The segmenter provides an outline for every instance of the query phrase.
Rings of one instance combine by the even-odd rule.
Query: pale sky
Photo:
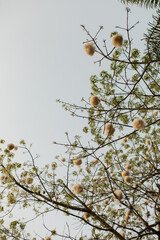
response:
[[[93,63],[99,56],[89,57],[83,52],[82,46],[82,42],[86,40],[86,36],[79,24],[84,24],[93,34],[97,31],[100,25],[104,25],[104,30],[99,36],[99,43],[102,44],[102,40],[106,37],[108,46],[111,47],[110,40],[110,32],[115,31],[115,25],[125,26],[126,20],[126,15],[125,6],[117,0],[10,0],[0,0],[0,108],[1,112],[0,117],[0,137],[10,142],[17,144],[21,139],[25,139],[28,144],[33,143],[33,152],[41,154],[41,162],[45,162],[54,160],[54,156],[61,152],[63,155],[64,149],[53,146],[52,141],[56,140],[60,142],[65,142],[64,132],[68,131],[73,135],[80,134],[83,126],[83,121],[69,116],[55,100],[59,98],[62,100],[79,104],[82,97],[89,98],[91,92],[89,79],[92,74],[98,74],[107,67],[108,63],[105,60],[101,68]],[[135,47],[144,47],[139,42],[154,11],[135,7],[131,7],[130,21],[133,25],[137,20],[141,22],[132,32],[135,39]],[[123,31],[118,32],[123,35]]]

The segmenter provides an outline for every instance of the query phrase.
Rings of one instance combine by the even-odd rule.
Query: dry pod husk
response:
[[[114,134],[115,129],[114,128],[112,123],[106,123],[104,126],[104,134],[108,137]]]
[[[95,47],[93,42],[88,42],[83,45],[83,49],[87,55],[92,56],[94,55],[95,51]]]
[[[134,119],[134,121],[132,123],[134,129],[139,130],[143,129],[145,126],[145,124],[143,120],[141,119]]]
[[[123,42],[123,38],[122,35],[117,34],[115,35],[111,38],[111,42],[114,47],[121,47]]]
[[[100,102],[99,98],[96,96],[91,96],[90,99],[90,104],[93,106],[97,106]]]

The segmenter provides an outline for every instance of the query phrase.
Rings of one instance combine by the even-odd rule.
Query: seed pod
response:
[[[65,158],[63,158],[62,157],[61,162],[65,162]]]
[[[123,231],[119,234],[123,237],[125,237],[125,232]]]
[[[111,38],[111,42],[114,47],[121,47],[123,42],[123,37],[121,35],[117,34],[115,35]]]
[[[51,237],[47,236],[49,237],[45,237],[45,240],[51,240]]]
[[[0,178],[2,183],[5,181],[6,177],[3,173]]]
[[[85,211],[83,215],[86,220],[90,217],[90,213],[86,212]]]
[[[131,183],[131,177],[127,176],[126,177],[125,175],[124,180],[126,183]]]
[[[145,124],[143,120],[141,119],[134,119],[134,121],[132,123],[134,129],[139,130],[143,129],[145,126]]]
[[[122,173],[122,177],[124,178],[124,177],[129,175],[129,172],[124,170]]]
[[[7,148],[9,151],[14,149],[15,145],[14,147],[14,144],[11,143],[7,145]]]
[[[120,190],[115,190],[114,193],[114,198],[120,200],[122,199],[122,191]]]
[[[149,163],[148,168],[152,169],[153,168],[153,164]]]
[[[108,205],[108,200],[107,199],[103,201],[103,203],[105,206]]]
[[[95,47],[93,42],[88,42],[83,45],[83,49],[87,55],[92,56],[94,55],[95,51]]]
[[[122,143],[126,143],[127,142],[127,138],[123,138],[122,141]]]
[[[73,161],[74,165],[79,166],[82,164],[82,160],[79,158],[74,160]]]
[[[102,177],[101,180],[103,183],[105,181],[105,177]]]
[[[159,111],[154,111],[153,114],[155,116],[157,116],[158,112]]]
[[[79,184],[74,184],[73,187],[73,191],[75,194],[79,194],[83,191],[83,187]]]
[[[98,97],[96,96],[91,96],[90,99],[90,104],[93,106],[97,106],[98,105],[100,101]]]
[[[127,170],[131,169],[131,166],[128,162],[127,164],[126,162],[125,167]]]
[[[32,184],[33,182],[33,178],[31,177],[27,177],[26,180],[26,184]]]
[[[150,140],[148,139],[147,138],[146,143],[149,147],[150,143]]]
[[[98,163],[98,159],[96,158],[91,162],[95,165]]]
[[[126,213],[126,214],[124,218],[125,221],[128,222],[130,211],[129,209]]]
[[[114,134],[115,129],[114,128],[112,123],[106,123],[104,126],[104,134],[108,137]]]

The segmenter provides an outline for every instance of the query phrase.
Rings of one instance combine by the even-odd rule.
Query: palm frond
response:
[[[146,43],[146,50],[145,50],[147,55],[148,55],[150,59],[160,59],[160,10],[158,9],[156,13],[158,14],[155,17],[153,14],[153,22],[148,24],[147,34],[144,34],[144,38]]]
[[[153,8],[160,7],[160,0],[121,0],[122,3],[127,4],[135,4],[139,6],[149,8]]]

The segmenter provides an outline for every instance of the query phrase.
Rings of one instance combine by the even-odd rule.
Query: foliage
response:
[[[121,0],[122,3],[127,4],[135,4],[139,6],[149,8],[149,7],[152,8],[160,7],[160,1],[158,0]]]
[[[110,70],[102,71],[99,76],[92,75],[90,79],[92,92],[91,96],[97,96],[99,100],[91,104],[88,100],[83,100],[83,106],[78,106],[60,101],[63,107],[73,115],[88,120],[88,125],[83,128],[82,132],[85,136],[85,141],[79,136],[75,136],[73,141],[66,132],[67,143],[55,143],[66,147],[65,157],[56,156],[56,160],[40,169],[37,163],[37,156],[33,156],[23,139],[19,144],[18,151],[23,150],[27,155],[27,161],[16,161],[16,147],[12,150],[5,148],[5,142],[1,139],[1,157],[0,161],[1,181],[1,190],[0,194],[1,204],[0,210],[2,214],[0,232],[1,239],[37,239],[37,235],[33,237],[25,232],[26,222],[22,219],[18,219],[13,215],[13,220],[7,225],[6,216],[12,217],[11,213],[19,207],[23,209],[32,208],[36,218],[56,210],[60,211],[79,220],[81,224],[90,228],[86,239],[117,239],[123,240],[146,239],[159,239],[160,231],[160,151],[160,121],[159,116],[160,104],[159,100],[160,94],[159,55],[154,58],[150,58],[148,51],[142,56],[138,48],[132,48],[130,32],[135,25],[130,27],[127,21],[127,28],[121,28],[127,32],[127,39],[123,39],[123,46],[119,48],[113,47],[109,50],[105,40],[103,49],[99,47],[97,39],[102,26],[93,37],[86,28],[82,26],[87,35],[87,42],[92,42],[91,46],[95,49],[94,53],[101,57],[97,63],[107,60],[110,64]],[[48,229],[48,239],[55,235],[62,236],[53,229]],[[112,134],[105,134],[105,127],[108,122],[112,128]],[[63,179],[57,175],[59,167],[64,173]],[[66,239],[77,239],[70,236],[69,232],[63,234]],[[86,238],[83,234],[78,240]],[[110,35],[114,36],[118,33],[114,32]],[[130,13],[127,8],[127,15]]]

